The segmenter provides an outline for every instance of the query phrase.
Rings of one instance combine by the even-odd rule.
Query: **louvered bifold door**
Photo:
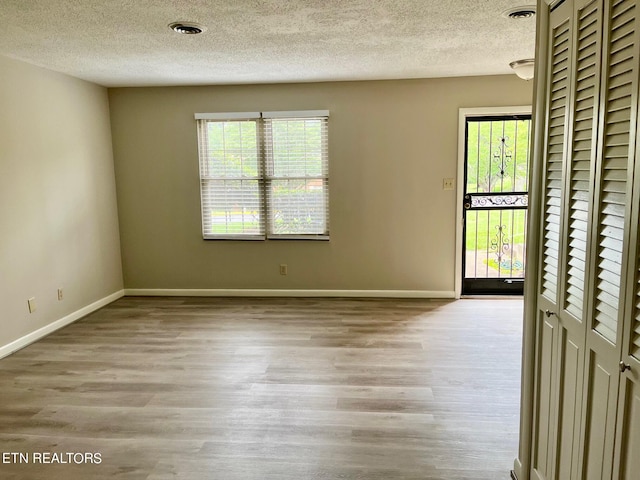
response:
[[[598,158],[596,169],[594,221],[590,265],[592,271],[587,310],[589,322],[586,347],[586,378],[584,394],[587,405],[583,421],[584,436],[583,455],[584,474],[586,478],[611,478],[618,388],[620,376],[619,369],[624,311],[626,263],[622,260],[629,255],[632,174],[635,156],[635,142],[638,77],[637,2],[633,0],[608,0],[604,20],[602,83],[599,122]]]
[[[571,89],[570,78],[574,37],[572,25],[573,1],[567,1],[550,11],[549,21],[546,103],[546,124],[543,159],[543,189],[541,193],[540,258],[540,272],[537,301],[538,305],[536,361],[537,376],[535,385],[533,446],[532,457],[532,478],[539,480],[555,478],[558,430],[558,383],[560,363],[558,355],[559,325],[557,316],[560,292],[562,288],[560,267],[563,250],[563,221],[562,212],[566,194],[566,168],[568,160],[568,133],[570,129],[570,117],[569,113]]]

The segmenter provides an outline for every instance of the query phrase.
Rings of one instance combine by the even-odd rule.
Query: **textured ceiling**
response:
[[[0,0],[0,54],[109,86],[189,85],[415,78],[496,74],[510,74],[509,61],[534,57],[535,19],[512,20],[500,16],[505,9],[536,2],[510,0],[151,0]],[[177,20],[198,22],[209,29],[201,35],[179,35],[166,26]]]

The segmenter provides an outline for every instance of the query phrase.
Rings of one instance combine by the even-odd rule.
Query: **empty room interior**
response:
[[[515,480],[640,479],[640,162],[636,162],[638,147],[640,13],[635,0],[451,0],[224,1],[2,0],[0,14],[0,479],[511,479]]]

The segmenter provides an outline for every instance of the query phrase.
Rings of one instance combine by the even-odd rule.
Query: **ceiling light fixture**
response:
[[[509,64],[519,78],[526,80],[530,80],[534,77],[535,67],[535,63],[534,59],[523,59],[512,62]]]
[[[517,19],[526,19],[534,17],[536,13],[536,5],[528,5],[526,6],[522,6],[511,8],[502,12],[502,16],[506,18]]]
[[[174,22],[170,24],[169,23],[168,27],[177,33],[189,35],[200,34],[206,30],[206,28],[196,23],[192,22]]]

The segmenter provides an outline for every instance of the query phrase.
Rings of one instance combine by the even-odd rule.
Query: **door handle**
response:
[[[631,370],[631,366],[623,361],[620,361],[619,366],[621,374],[628,370]]]
[[[556,313],[548,309],[546,310],[544,311],[546,312],[544,312],[547,317],[551,317],[552,315],[556,315]]]

